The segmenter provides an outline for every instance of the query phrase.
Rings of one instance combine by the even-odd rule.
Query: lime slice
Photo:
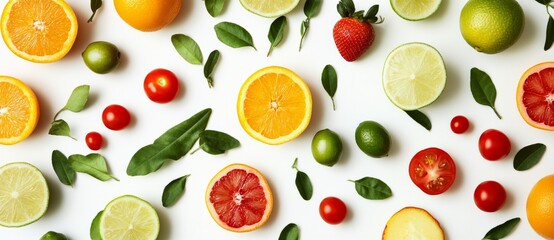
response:
[[[286,14],[293,10],[298,4],[300,0],[240,0],[241,5],[247,10],[255,14],[265,17],[269,18],[278,17]]]
[[[157,238],[160,228],[159,219],[156,211],[151,204],[144,200],[132,195],[125,195],[117,198],[108,203],[100,219],[100,235],[103,240],[111,240],[115,239],[120,240],[131,240],[135,239],[148,240],[154,240]]]
[[[441,0],[390,0],[391,5],[396,14],[405,19],[411,21],[416,21],[425,19],[429,17],[436,12],[439,7],[441,3]]]
[[[395,48],[386,58],[383,71],[383,85],[385,93],[392,103],[403,110],[415,110],[428,105],[437,99],[444,89],[446,82],[446,70],[444,62],[439,52],[434,48],[424,43],[408,43]]]
[[[48,208],[49,196],[49,191],[46,180],[39,169],[29,163],[21,162],[10,163],[0,167],[0,225],[7,227],[19,227],[27,225],[36,221],[42,217]]]

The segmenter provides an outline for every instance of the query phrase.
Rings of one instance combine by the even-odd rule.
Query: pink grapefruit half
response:
[[[554,62],[543,62],[528,69],[521,77],[517,88],[516,99],[517,104],[520,114],[528,124],[536,128],[553,131],[554,129]]]

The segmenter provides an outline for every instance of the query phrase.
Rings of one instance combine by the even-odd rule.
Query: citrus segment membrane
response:
[[[100,234],[103,240],[110,240],[114,239],[119,240],[133,240],[137,239],[150,240],[156,240],[159,233],[160,225],[158,216],[156,211],[152,206],[152,205],[144,200],[132,195],[124,195],[113,200],[109,203],[104,210],[100,219]]]
[[[539,64],[527,70],[521,78],[518,88],[516,97],[518,108],[520,113],[527,123],[534,127],[547,130],[554,130],[554,62]]]
[[[247,10],[253,13],[263,17],[271,18],[280,16],[285,14],[293,10],[298,4],[300,0],[240,0],[241,5]]]
[[[0,144],[15,144],[27,138],[32,133],[36,126],[38,121],[39,113],[38,101],[33,91],[21,81],[12,77],[4,76],[0,76]]]
[[[407,20],[413,21],[422,20],[427,18],[437,11],[440,6],[442,0],[390,0],[391,5],[396,14],[403,18]]]

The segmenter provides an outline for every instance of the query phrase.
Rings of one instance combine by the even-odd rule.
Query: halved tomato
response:
[[[435,195],[440,194],[448,190],[454,182],[456,175],[456,167],[454,162],[448,153],[441,149],[433,147],[431,148],[423,149],[414,155],[409,165],[409,175],[414,184],[420,188],[424,192],[430,195]]]

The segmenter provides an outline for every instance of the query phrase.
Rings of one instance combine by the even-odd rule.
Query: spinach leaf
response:
[[[310,179],[308,175],[297,168],[297,163],[298,159],[296,158],[293,163],[292,168],[296,170],[297,172],[295,180],[295,184],[302,198],[307,201],[310,200],[313,195],[313,187]]]
[[[92,11],[92,15],[90,17],[87,22],[92,22],[93,18],[95,15],[97,11],[102,5],[102,0],[91,0],[90,6]]]
[[[498,240],[503,238],[509,235],[517,225],[520,221],[520,218],[513,218],[493,228],[486,233],[485,237],[483,237],[483,240]]]
[[[216,17],[220,15],[221,15],[222,12],[225,4],[225,0],[204,0],[205,4],[205,6],[208,12],[212,17]]]
[[[206,130],[200,133],[199,140],[199,144],[201,149],[210,154],[215,155],[222,154],[226,151],[240,146],[240,142],[233,137],[225,133],[217,131],[211,130]]]
[[[66,136],[72,138],[73,140],[77,140],[75,138],[70,135],[70,128],[68,124],[63,119],[59,119],[52,122],[48,133],[51,135],[62,136]]]

